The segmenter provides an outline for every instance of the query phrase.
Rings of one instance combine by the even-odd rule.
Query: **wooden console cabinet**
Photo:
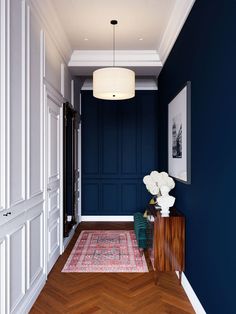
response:
[[[153,252],[152,252],[154,260],[153,263],[155,274],[155,284],[158,280],[158,271],[179,271],[179,281],[181,284],[181,279],[182,271],[184,271],[185,265],[185,217],[180,213],[174,209],[171,209],[169,217],[162,217],[159,211],[152,207],[151,210],[151,214],[154,218],[153,243]]]

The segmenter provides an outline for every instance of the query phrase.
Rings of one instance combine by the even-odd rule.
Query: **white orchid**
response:
[[[161,191],[162,187],[166,186],[170,190],[174,188],[175,187],[175,183],[173,179],[170,177],[169,177],[168,173],[164,172],[153,171],[149,174],[151,175],[146,175],[143,179],[144,184],[145,184],[148,191],[153,195],[161,196]]]

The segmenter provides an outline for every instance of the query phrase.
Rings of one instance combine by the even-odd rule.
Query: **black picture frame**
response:
[[[191,82],[187,81],[168,105],[168,172],[170,176],[183,183],[187,184],[191,184]]]

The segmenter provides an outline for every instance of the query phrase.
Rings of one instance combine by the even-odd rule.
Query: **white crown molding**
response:
[[[181,283],[188,297],[190,302],[192,305],[194,309],[195,313],[200,314],[206,314],[206,312],[203,307],[200,301],[194,291],[187,278],[183,272],[182,275]],[[180,272],[176,271],[176,274],[179,279],[179,273]]]
[[[49,1],[35,0],[26,0],[29,4],[30,6],[35,12],[42,22],[44,26],[44,27],[48,34],[54,42],[58,50],[58,51],[66,64],[67,64],[71,56],[73,50],[72,49],[68,39],[64,30],[55,12],[55,10],[50,0]]]
[[[164,32],[159,48],[157,49],[159,53],[163,66],[165,62],[178,37],[185,22],[194,4],[195,0],[177,0],[175,4],[174,8],[170,16],[170,18],[167,26]]]
[[[118,66],[130,66],[130,67],[134,66],[157,67],[161,67],[162,63],[158,54],[156,50],[116,50],[115,53],[115,65]],[[113,63],[113,50],[74,50],[71,56],[70,60],[68,64],[71,67],[92,67],[111,66]]]
[[[143,79],[141,78],[137,78],[135,81],[135,90],[158,90],[157,81],[156,79],[152,78],[147,78]],[[93,84],[92,79],[86,79],[83,84],[81,88],[81,90],[93,90]]]

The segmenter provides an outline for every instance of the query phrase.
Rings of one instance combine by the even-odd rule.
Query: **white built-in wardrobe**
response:
[[[1,149],[0,160],[1,164],[0,171],[0,313],[27,313],[30,309],[46,281],[47,276],[57,259],[64,249],[62,226],[62,175],[62,137],[62,105],[66,100],[74,105],[75,100],[73,96],[73,81],[67,66],[67,58],[71,52],[58,22],[53,14],[53,10],[42,0],[1,0],[0,13],[1,58],[0,63],[1,74],[0,95],[1,104],[0,111],[0,145]],[[46,19],[44,15],[45,10],[51,15],[51,19]]]

